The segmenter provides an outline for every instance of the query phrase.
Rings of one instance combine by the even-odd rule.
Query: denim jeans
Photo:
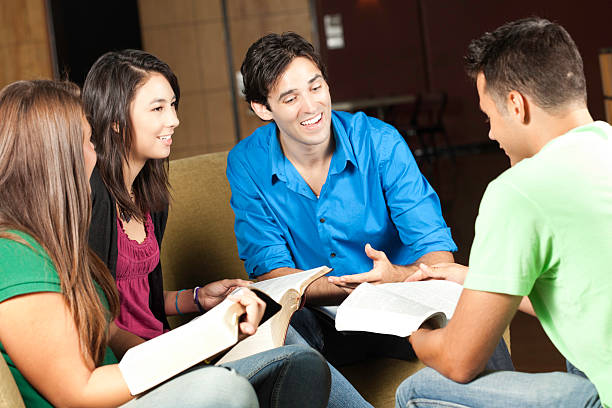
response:
[[[234,408],[279,407],[326,407],[328,400],[330,385],[330,374],[324,359],[319,353],[307,347],[294,345],[274,349],[219,366],[197,366],[170,380],[139,397],[123,405],[122,408],[169,407],[200,408]]]
[[[359,393],[341,373],[332,365],[328,362],[327,364],[331,374],[331,386],[328,403],[327,407],[332,408],[358,407],[370,408],[372,407]],[[293,344],[310,346],[302,336],[291,326],[289,326],[285,343],[286,345]]]
[[[416,356],[408,340],[400,337],[373,333],[359,332],[339,332],[335,330],[333,320],[327,316],[307,308],[303,308],[294,314],[287,335],[286,344],[307,344],[322,353],[329,363],[332,381],[328,407],[333,408],[356,407],[372,407],[335,367],[353,363],[374,357],[388,357],[406,360],[415,360]],[[502,338],[487,365],[487,370],[514,370],[513,365],[506,345]]]
[[[457,383],[443,376],[428,366],[401,383],[396,392],[396,408],[417,407],[491,408],[514,407],[553,408],[568,407],[601,407],[599,396],[593,384],[583,376],[562,372],[540,373],[534,374],[511,371],[503,371],[487,372],[466,384]]]

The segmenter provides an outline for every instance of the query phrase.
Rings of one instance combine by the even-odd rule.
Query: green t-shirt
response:
[[[523,160],[502,174],[488,186],[481,203],[476,225],[476,233],[469,260],[470,269],[464,285],[468,289],[517,295],[528,295],[545,331],[560,352],[595,384],[604,406],[612,406],[612,248],[612,127],[604,122],[596,122],[575,129],[551,141],[539,152],[531,158]]]
[[[38,292],[61,292],[59,278],[49,257],[39,244],[28,235],[20,232],[12,231],[28,242],[32,247],[7,239],[0,239],[0,303],[12,297],[19,295]],[[11,359],[6,352],[2,344],[0,342],[0,350],[14,378],[25,403],[26,407],[53,407],[50,403],[32,387],[15,366]],[[111,350],[107,348],[103,365],[117,363],[117,360]],[[106,299],[98,287],[99,293],[104,305],[107,306]]]

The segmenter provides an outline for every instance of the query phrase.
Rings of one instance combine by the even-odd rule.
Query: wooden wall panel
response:
[[[246,52],[251,44],[262,36],[269,33],[281,33],[287,31],[295,32],[312,42],[312,27],[309,0],[227,0],[234,65],[233,72],[238,73]],[[241,138],[245,138],[260,126],[264,124],[251,110],[240,94],[238,100],[240,131]]]
[[[179,110],[180,126],[176,129],[172,150],[172,158],[186,157],[198,154],[222,150],[219,146],[232,146],[235,139],[227,64],[226,44],[224,35],[221,2],[214,0],[138,0],[144,49],[154,54],[169,64],[177,75],[181,88],[181,100]],[[221,130],[218,120],[225,120],[231,123]],[[225,93],[229,97],[222,99],[217,97],[218,93]],[[209,103],[212,97],[216,104]]]
[[[176,130],[172,152],[172,159],[204,153],[230,149],[237,142],[232,102],[231,87],[249,45],[267,32],[295,31],[311,40],[311,20],[309,10],[309,0],[226,0],[233,61],[232,74],[229,73],[227,55],[228,45],[226,41],[221,0],[138,0],[144,49],[156,55],[171,66],[179,78],[182,96],[179,113],[181,124]],[[237,95],[240,123],[241,139],[247,136],[262,123],[248,108],[241,95]]]
[[[0,5],[0,88],[16,80],[39,79],[51,79],[53,75],[49,37],[47,25],[45,4],[44,0],[1,0]]]
[[[196,40],[198,51],[199,65],[202,69],[202,87],[206,90],[212,91],[221,89],[228,90],[230,86],[227,61],[227,52],[225,47],[224,28],[222,21],[216,21],[199,23],[196,27]]]

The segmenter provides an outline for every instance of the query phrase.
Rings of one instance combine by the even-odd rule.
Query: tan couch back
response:
[[[174,290],[193,287],[224,278],[247,278],[243,263],[238,256],[233,226],[234,216],[229,203],[231,192],[225,173],[227,152],[219,152],[170,161],[169,177],[172,189],[172,197],[167,224],[162,244],[161,260],[163,269],[165,290]],[[185,322],[186,318],[172,317],[168,320],[172,326]]]
[[[164,235],[161,255],[166,289],[173,290],[229,277],[237,277],[246,278],[243,262],[238,258],[233,226],[234,215],[229,203],[231,192],[225,173],[227,152],[219,152],[170,161],[170,181],[172,188],[172,199],[167,226]]]

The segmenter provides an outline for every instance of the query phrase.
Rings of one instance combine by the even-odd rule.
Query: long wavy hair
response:
[[[170,199],[168,175],[168,159],[148,159],[133,183],[134,202],[125,185],[123,175],[123,164],[127,163],[134,140],[134,130],[129,113],[129,109],[137,91],[148,79],[152,73],[158,73],[165,77],[175,94],[177,110],[180,97],[180,90],[176,76],[167,64],[151,54],[138,50],[111,51],[101,56],[92,66],[86,78],[83,89],[83,102],[85,111],[92,128],[92,137],[98,157],[98,166],[103,181],[125,215],[144,221],[146,212],[163,210],[169,203]]]
[[[40,80],[14,82],[0,91],[0,237],[28,244],[10,230],[17,230],[28,234],[39,243],[51,259],[59,277],[62,293],[76,324],[83,356],[98,365],[102,362],[108,339],[107,321],[117,316],[119,308],[118,295],[110,274],[103,263],[88,247],[88,232],[91,214],[91,205],[88,178],[85,174],[83,148],[83,125],[84,115],[77,86],[71,83]],[[109,309],[104,308],[93,281],[99,284],[108,301]]]

